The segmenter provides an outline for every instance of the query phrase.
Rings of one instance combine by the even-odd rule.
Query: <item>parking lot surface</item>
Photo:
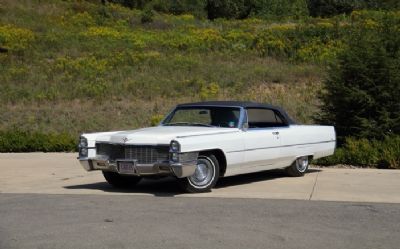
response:
[[[323,249],[343,248],[352,249],[379,248],[398,249],[400,242],[400,195],[400,171],[365,169],[312,169],[305,177],[289,178],[280,170],[223,178],[212,192],[201,194],[182,194],[173,178],[154,180],[145,180],[133,189],[114,189],[106,183],[100,172],[85,172],[76,161],[76,154],[62,153],[28,153],[24,154],[0,154],[0,248],[128,248],[270,248]]]

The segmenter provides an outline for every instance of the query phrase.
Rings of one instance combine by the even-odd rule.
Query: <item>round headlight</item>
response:
[[[171,152],[179,152],[180,150],[180,144],[176,141],[172,141],[170,145],[170,148]]]
[[[80,151],[80,156],[86,157],[88,155],[88,151],[87,148],[80,148],[79,153]]]
[[[87,139],[84,137],[80,137],[80,139],[79,146],[82,147],[87,147],[88,145]]]
[[[172,153],[171,158],[172,161],[177,162],[179,161],[179,154],[177,153]]]

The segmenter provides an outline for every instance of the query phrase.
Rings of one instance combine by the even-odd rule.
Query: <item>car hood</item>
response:
[[[235,128],[204,127],[182,126],[159,126],[155,127],[145,128],[135,130],[123,131],[116,132],[109,134],[101,135],[96,138],[96,142],[122,143],[129,144],[169,144],[171,140],[176,139],[194,136],[218,134],[223,133],[236,132],[239,130]]]

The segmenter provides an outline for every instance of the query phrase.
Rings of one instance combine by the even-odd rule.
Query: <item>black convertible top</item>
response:
[[[197,107],[206,106],[227,107],[232,107],[253,108],[264,108],[273,110],[278,112],[285,118],[289,125],[290,124],[296,124],[296,122],[280,107],[268,104],[254,102],[244,101],[206,101],[202,102],[186,103],[177,105],[177,107]]]

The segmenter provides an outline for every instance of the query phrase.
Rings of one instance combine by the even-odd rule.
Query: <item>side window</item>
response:
[[[248,108],[247,111],[249,128],[258,128],[275,127],[279,127],[286,126],[286,124],[280,114],[274,111],[275,110],[260,108]]]

